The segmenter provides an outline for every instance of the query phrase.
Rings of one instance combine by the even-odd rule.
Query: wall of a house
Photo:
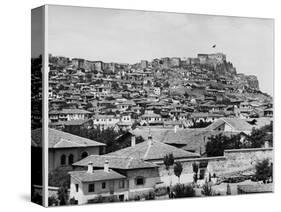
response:
[[[100,153],[100,147],[95,146],[95,147],[76,148],[69,148],[53,149],[49,149],[49,171],[51,171],[60,166],[61,166],[61,157],[64,153],[66,156],[66,165],[70,165],[72,164],[68,164],[68,156],[71,154],[73,154],[74,158],[74,162],[81,160],[81,155],[85,150],[88,154],[89,155],[99,155]]]

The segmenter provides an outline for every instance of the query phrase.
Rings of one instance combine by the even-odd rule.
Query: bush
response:
[[[168,193],[167,188],[166,186],[161,186],[163,187],[159,187],[155,188],[154,192],[155,194],[155,196],[163,196],[167,194]]]
[[[48,205],[51,206],[57,206],[58,204],[58,199],[54,196],[52,196],[48,198]]]
[[[134,197],[135,202],[136,201],[139,201],[141,199],[140,196],[139,197],[138,195]]]
[[[205,196],[213,196],[214,194],[214,192],[213,192],[211,184],[209,182],[205,182],[205,184],[203,185],[201,193]]]
[[[145,200],[154,200],[155,198],[155,192],[151,191],[149,193],[145,195]]]
[[[268,159],[266,159],[262,161],[257,163],[256,167],[256,171],[255,176],[257,180],[261,180],[265,183],[267,181],[271,178],[272,178],[273,174],[273,167],[272,163],[270,163]]]
[[[59,205],[67,205],[68,203],[68,197],[69,199],[68,192],[68,188],[65,186],[61,186],[58,191],[57,196],[58,194]]]
[[[36,191],[32,194],[31,201],[40,205],[42,205],[42,200],[43,202],[42,197],[42,195],[38,192]]]
[[[104,196],[104,197],[100,195],[94,198],[95,199],[88,200],[88,203],[102,203],[115,202],[119,202],[119,198],[118,200],[117,196],[112,195],[110,196]]]
[[[175,196],[175,198],[192,197],[196,196],[195,195],[195,192],[192,186],[190,185],[186,185],[178,183],[179,184],[177,184],[173,187],[173,191]]]
[[[73,197],[69,200],[69,204],[72,205],[77,205],[78,204],[77,200]]]

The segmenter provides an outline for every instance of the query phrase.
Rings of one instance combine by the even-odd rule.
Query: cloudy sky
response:
[[[150,60],[154,58],[169,57],[175,56],[180,57],[194,57],[199,53],[205,53],[222,52],[227,55],[227,59],[233,63],[239,73],[252,74],[257,75],[260,83],[260,87],[262,91],[273,94],[273,23],[272,19],[261,19],[200,15],[153,12],[103,9],[76,7],[49,6],[49,52],[54,55],[58,56],[77,57],[93,60],[101,60],[107,62],[115,62],[134,63],[143,59]],[[211,48],[214,43],[217,47],[215,49]]]

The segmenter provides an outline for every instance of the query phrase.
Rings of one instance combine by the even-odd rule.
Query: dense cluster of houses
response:
[[[155,59],[150,62],[143,60],[139,63],[133,64],[106,63],[101,61],[91,61],[82,59],[50,56],[49,95],[49,120],[51,128],[60,129],[67,127],[80,127],[85,125],[93,128],[97,126],[105,128],[111,127],[117,130],[130,130],[133,125],[148,126],[176,126],[186,128],[190,127],[199,122],[212,122],[222,117],[256,118],[261,117],[272,117],[273,113],[271,99],[270,97],[260,98],[248,95],[249,89],[253,92],[259,92],[257,79],[253,76],[247,76],[243,74],[237,74],[232,64],[226,61],[226,56],[220,52],[216,54],[198,54],[198,58],[167,58]]]
[[[273,116],[272,101],[271,97],[259,91],[258,82],[255,76],[247,76],[243,74],[237,74],[232,64],[226,61],[226,56],[220,52],[216,54],[200,54],[195,58],[167,58],[155,59],[150,62],[144,60],[135,64],[108,63],[100,61],[91,61],[83,59],[50,56],[49,93],[49,166],[50,171],[63,166],[70,166],[74,169],[70,173],[70,198],[74,198],[77,203],[81,204],[93,202],[98,196],[113,196],[121,201],[135,199],[154,190],[159,185],[169,186],[178,182],[176,175],[171,177],[163,162],[164,155],[172,153],[176,161],[180,161],[184,164],[182,183],[192,182],[193,178],[192,163],[205,157],[205,146],[209,136],[221,133],[229,136],[239,133],[250,134],[253,128],[260,128],[271,123]],[[112,128],[123,133],[114,142],[129,140],[131,144],[128,148],[105,154],[106,144],[70,134],[83,129],[93,129],[98,127],[102,129]],[[42,144],[41,128],[32,130],[32,148],[40,148]],[[203,162],[199,169],[200,176],[208,176],[208,168]],[[140,143],[135,143],[139,135],[145,140]]]

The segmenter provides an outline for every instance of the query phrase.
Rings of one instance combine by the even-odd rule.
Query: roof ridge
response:
[[[151,145],[150,143],[149,145],[150,141],[147,141],[148,145],[147,149],[143,157],[144,160],[147,156],[149,152],[152,145],[152,142],[154,142],[154,140],[151,140]]]
[[[56,147],[60,144],[60,143],[64,141],[72,143],[76,145],[82,146],[82,145],[74,141],[72,141],[68,139],[60,138],[59,142],[58,142],[53,146]]]
[[[130,165],[132,160],[133,160],[133,157],[130,157],[127,164],[126,168],[129,168]]]

